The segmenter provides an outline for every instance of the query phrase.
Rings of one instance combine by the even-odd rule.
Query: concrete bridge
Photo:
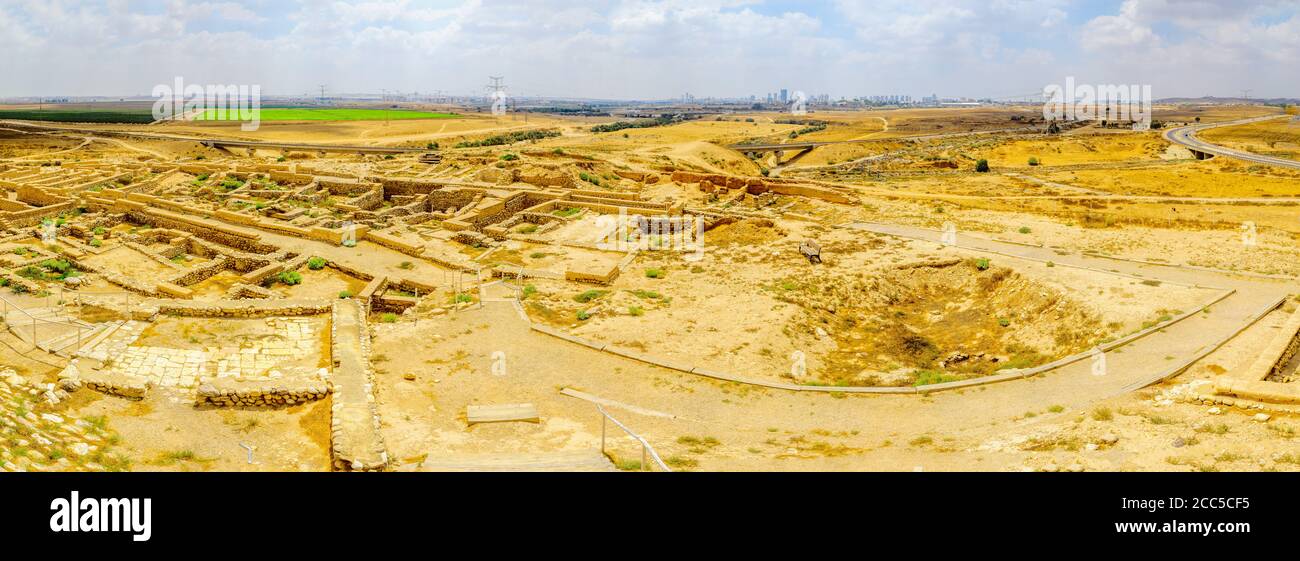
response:
[[[740,152],[747,157],[754,158],[761,154],[770,153],[775,154],[778,165],[786,165],[792,163],[805,156],[818,146],[834,143],[832,142],[804,142],[802,143],[746,145],[734,145],[727,147]],[[787,151],[795,153],[789,160],[782,162]]]
[[[1261,117],[1218,123],[1188,126],[1169,130],[1163,135],[1167,141],[1187,147],[1198,160],[1203,160],[1219,156],[1255,163],[1271,165],[1293,169],[1300,169],[1300,161],[1265,156],[1232,149],[1204,142],[1195,136],[1197,132],[1214,128],[1239,125],[1282,118],[1290,118],[1290,115],[1271,115]]]

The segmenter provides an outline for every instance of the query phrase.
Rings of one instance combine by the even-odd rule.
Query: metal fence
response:
[[[645,439],[629,429],[629,428],[606,412],[600,404],[595,404],[595,406],[602,416],[601,441],[601,450],[604,454],[606,450],[606,429],[608,422],[612,422],[627,434],[640,443],[642,449],[641,470],[649,470],[650,465],[647,460],[652,459],[655,465],[657,465],[661,471],[668,472],[674,471],[667,466],[650,444]]]

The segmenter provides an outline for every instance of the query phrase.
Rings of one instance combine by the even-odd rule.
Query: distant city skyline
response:
[[[621,100],[693,97],[739,99],[787,90],[836,99],[896,95],[1006,99],[1026,96],[1069,77],[1091,84],[1151,84],[1155,98],[1215,96],[1300,97],[1300,0],[1075,0],[785,1],[705,0],[509,1],[505,0],[321,2],[163,0],[130,2],[110,1],[16,0],[0,5],[0,97],[147,96],[153,86],[183,75],[192,84],[259,84],[267,95],[312,95],[324,83],[330,92],[482,94],[488,76],[504,76],[509,95]]]

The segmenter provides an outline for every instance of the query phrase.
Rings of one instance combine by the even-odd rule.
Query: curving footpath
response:
[[[772,389],[722,382],[563,340],[533,328],[501,284],[486,286],[482,307],[432,320],[418,328],[422,337],[474,328],[474,336],[457,339],[454,348],[471,356],[486,357],[498,352],[514,358],[521,375],[482,382],[533,403],[557,417],[582,415],[557,388],[576,388],[610,402],[635,405],[637,430],[652,442],[721,430],[738,441],[762,442],[772,438],[775,426],[790,434],[835,428],[859,434],[861,443],[904,442],[921,435],[970,443],[1001,442],[1059,418],[1048,414],[1026,419],[1023,414],[1056,405],[1075,412],[1181,372],[1276,307],[1278,301],[1296,288],[1295,282],[1073,254],[1060,256],[1052,250],[959,235],[958,245],[972,250],[1081,266],[1165,281],[1218,286],[1233,292],[1208,309],[1125,345],[1122,352],[1106,353],[1106,375],[1094,376],[1090,359],[1063,365],[1041,376],[986,385],[975,391],[930,393],[923,400],[914,395],[864,395],[853,397],[828,393]],[[808,464],[753,458],[745,469],[863,469],[861,456],[851,455]],[[894,225],[857,223],[846,225],[867,235],[889,235],[938,244],[940,232]],[[958,465],[940,455],[926,460],[936,469],[1000,469],[995,463]],[[913,455],[892,458],[887,454],[873,465],[913,470]],[[458,395],[454,387],[445,388],[449,399],[472,401],[483,388],[477,386]],[[411,339],[383,339],[381,352],[410,344]],[[598,423],[587,430],[598,431]]]
[[[1290,279],[1271,279],[1221,272],[1079,254],[1060,254],[1054,249],[999,241],[959,234],[955,247],[969,250],[1125,276],[1222,291],[1212,301],[1160,325],[1105,346],[1107,365],[1105,376],[1094,376],[1092,363],[1086,353],[1065,358],[1026,372],[1014,372],[985,378],[921,388],[819,387],[772,382],[741,375],[715,372],[659,360],[631,350],[589,341],[546,326],[530,325],[532,331],[561,339],[600,353],[728,382],[799,392],[921,394],[1000,382],[1015,386],[1019,380],[1045,374],[1047,379],[1038,381],[1037,388],[1059,387],[1062,398],[1088,396],[1099,399],[1125,393],[1171,378],[1214,351],[1283,303],[1296,286]],[[890,236],[940,244],[940,231],[908,226],[858,222],[844,227]],[[1123,352],[1109,352],[1122,345]],[[1213,313],[1200,313],[1203,308]]]
[[[1184,146],[1194,151],[1219,156],[1250,162],[1300,170],[1300,161],[1265,156],[1232,149],[1208,143],[1197,138],[1195,133],[1204,130],[1223,127],[1240,125],[1283,118],[1292,118],[1292,115],[1274,115],[1220,123],[1196,125],[1172,129],[1165,133],[1164,137],[1167,141]]]

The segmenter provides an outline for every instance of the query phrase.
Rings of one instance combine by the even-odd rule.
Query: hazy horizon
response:
[[[743,98],[788,89],[835,98],[880,95],[1004,98],[1029,95],[1073,76],[1080,84],[1151,84],[1155,98],[1216,96],[1266,98],[1300,96],[1300,73],[1287,71],[1300,53],[1300,0],[1225,1],[1195,0],[1040,0],[828,2],[705,0],[557,2],[463,1],[280,2],[112,1],[83,2],[8,0],[0,5],[1,97],[58,96],[147,96],[155,84],[170,84],[177,75],[194,84],[258,84],[266,95],[315,95],[323,83],[329,92],[377,93],[381,90],[462,95],[482,94],[489,75],[503,76],[510,95],[618,100],[694,97]]]

